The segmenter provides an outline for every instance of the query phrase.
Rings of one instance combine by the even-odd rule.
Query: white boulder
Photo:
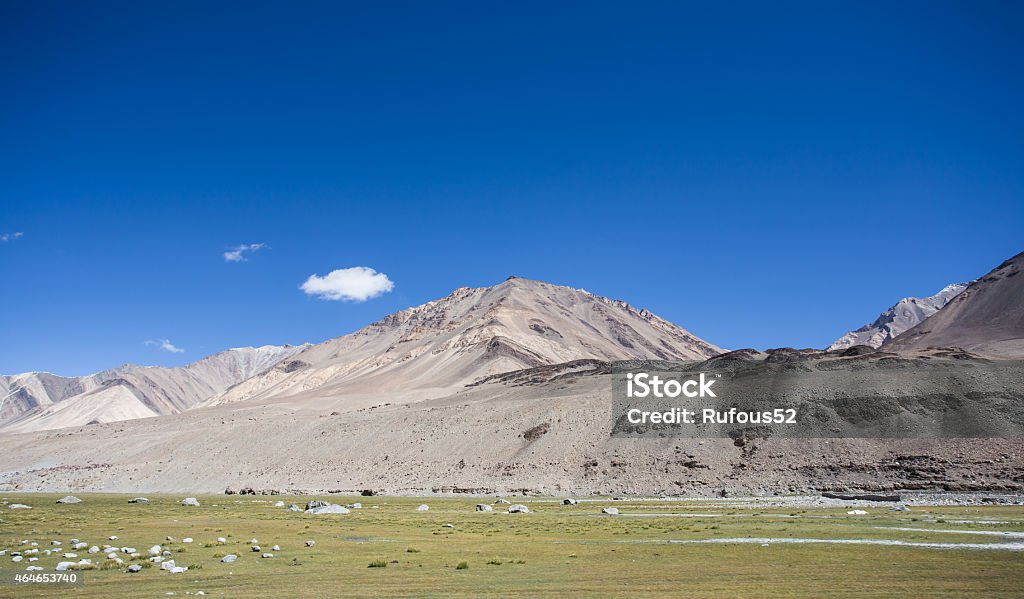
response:
[[[333,504],[314,508],[306,511],[305,513],[317,515],[326,514],[346,514],[350,513],[350,510],[342,506]]]

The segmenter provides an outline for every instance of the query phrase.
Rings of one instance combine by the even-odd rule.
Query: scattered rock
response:
[[[605,514],[613,515],[617,515],[620,513],[619,512],[618,508],[611,507],[607,507],[602,509],[602,513]]]
[[[853,510],[851,510],[846,513],[849,515],[867,515],[868,513],[869,512],[863,510],[857,509]]]
[[[65,561],[61,561],[56,565],[55,570],[58,571],[66,571],[76,564],[75,562]]]
[[[29,506],[24,504],[17,503],[13,503],[15,504],[10,504],[9,503],[8,508],[13,510],[16,509],[33,509]]]
[[[128,503],[133,504],[147,504],[149,503],[149,499],[145,497],[138,497],[128,500]]]
[[[303,509],[295,504],[292,504],[287,507],[288,512],[289,511],[295,512],[299,512],[303,511]]]
[[[488,512],[493,511],[493,509],[491,505],[483,504],[477,504],[476,507],[476,511],[481,512]]]
[[[217,539],[217,543],[220,544],[224,544],[227,542],[226,538],[222,537],[218,537]]]
[[[81,503],[82,500],[74,496],[66,496],[56,501],[57,504],[74,504]]]
[[[137,564],[133,564],[128,567],[127,571],[131,573],[135,573],[140,572],[143,568],[142,566]]]
[[[265,559],[274,557],[273,554],[269,553],[262,553],[261,558]]]
[[[43,568],[39,566],[31,566],[31,565],[26,568],[26,571],[39,571],[43,570]]]
[[[160,555],[163,551],[160,545],[155,545],[150,548],[149,547],[148,553],[153,556]]]
[[[189,537],[185,537],[187,538],[182,539],[182,543],[192,543],[193,541],[193,539]]]
[[[909,507],[905,505],[901,504],[900,504],[889,507],[890,511],[906,512],[910,511]]]
[[[308,540],[305,542],[305,546],[307,547],[311,547],[315,546],[316,542],[313,540]]]
[[[362,508],[362,504],[358,502],[354,503],[352,503],[347,505],[346,507],[352,509],[360,509]]]
[[[508,513],[531,513],[528,507],[524,505],[520,504],[511,504],[508,509]]]
[[[252,546],[251,547],[251,551],[254,552],[261,552],[261,547],[258,545],[254,545]]]
[[[306,511],[320,507],[324,507],[331,504],[327,503],[329,502],[318,500],[313,500],[306,503]]]
[[[280,550],[280,549],[279,545],[274,544],[271,548],[272,551],[279,552]]]
[[[181,501],[181,506],[192,507],[199,507],[200,505],[199,501],[193,497],[187,497]]]
[[[279,500],[275,502],[274,507],[284,507],[285,505],[285,503],[284,502]]]
[[[221,560],[222,563],[231,563],[236,561],[238,556],[234,554],[231,554],[224,556]]]
[[[507,500],[503,498],[497,498],[493,505],[509,504],[511,503]]]
[[[562,505],[577,505],[578,501],[572,498],[566,498],[562,500]]]
[[[426,504],[422,504],[417,507],[417,511],[428,511],[430,507]]]

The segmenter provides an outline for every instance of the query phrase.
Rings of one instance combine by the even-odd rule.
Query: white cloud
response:
[[[351,301],[362,302],[392,291],[395,286],[386,274],[380,273],[369,267],[359,266],[335,270],[322,277],[315,274],[311,275],[300,287],[305,293],[322,299],[336,301]]]
[[[235,247],[233,249],[223,253],[224,260],[228,262],[237,262],[248,261],[244,254],[246,252],[253,252],[261,249],[265,247],[265,243],[255,243],[251,244],[242,244]]]
[[[24,236],[23,232],[15,232],[11,233],[4,233],[0,234],[0,242],[7,242],[16,240]]]
[[[145,345],[158,347],[163,350],[172,353],[183,353],[185,350],[176,346],[168,339],[162,339],[160,340],[150,340],[144,341]]]

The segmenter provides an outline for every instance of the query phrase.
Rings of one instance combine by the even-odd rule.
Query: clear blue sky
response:
[[[1024,41],[1020,3],[730,3],[719,10],[682,3],[228,3],[48,2],[7,0],[0,7],[0,240],[0,373],[41,370],[80,375],[126,362],[175,365],[233,346],[324,340],[359,328],[393,311],[443,296],[456,287],[492,285],[513,274],[579,287],[641,305],[724,347],[824,346],[905,296],[932,294],[947,283],[977,277],[1024,248]],[[373,267],[394,281],[393,291],[361,303],[315,299],[298,288],[311,275],[356,266]],[[267,244],[238,262],[224,261],[224,252],[250,242]],[[172,354],[147,341],[163,339],[186,351]]]

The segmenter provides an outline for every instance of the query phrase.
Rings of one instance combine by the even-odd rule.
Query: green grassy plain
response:
[[[85,571],[85,585],[73,587],[0,586],[0,597],[165,597],[171,591],[179,597],[202,590],[207,597],[483,597],[627,596],[632,597],[1024,597],[1024,551],[829,544],[680,544],[667,541],[756,537],[816,539],[886,539],[913,542],[966,543],[1022,542],[1022,538],[942,532],[938,530],[1024,531],[1024,506],[913,507],[911,512],[891,512],[884,506],[868,508],[867,516],[849,516],[846,508],[736,508],[707,501],[601,501],[563,507],[555,499],[522,499],[533,514],[508,514],[500,504],[493,512],[474,512],[478,498],[317,497],[335,503],[361,502],[364,508],[345,515],[307,515],[272,506],[276,500],[303,505],[310,497],[200,496],[201,508],[180,507],[180,497],[150,496],[150,505],[127,504],[129,496],[85,494],[78,505],[56,505],[57,494],[4,494],[5,500],[32,505],[32,510],[12,510],[0,505],[0,560],[0,572],[24,571],[29,562],[12,563],[9,552],[27,549],[20,541],[28,539],[49,550],[51,540],[61,540],[63,551],[71,551],[69,540],[75,537],[91,545],[135,546],[145,556],[117,569]],[[146,550],[157,543],[172,551],[177,564],[190,566],[190,571],[174,575],[153,566],[133,575],[124,570],[131,563],[146,562]],[[282,549],[268,560],[250,551],[248,541],[255,536],[264,552],[277,543]],[[607,516],[598,513],[603,506],[615,506],[624,513],[659,514],[651,517]],[[51,571],[61,558],[54,554],[31,563]],[[220,557],[231,552],[240,556],[233,564],[220,563]],[[885,527],[926,528],[930,531],[897,531]],[[74,551],[101,563],[103,555]],[[419,503],[430,504],[429,512],[416,512]],[[308,538],[316,541],[314,548],[304,547]]]

